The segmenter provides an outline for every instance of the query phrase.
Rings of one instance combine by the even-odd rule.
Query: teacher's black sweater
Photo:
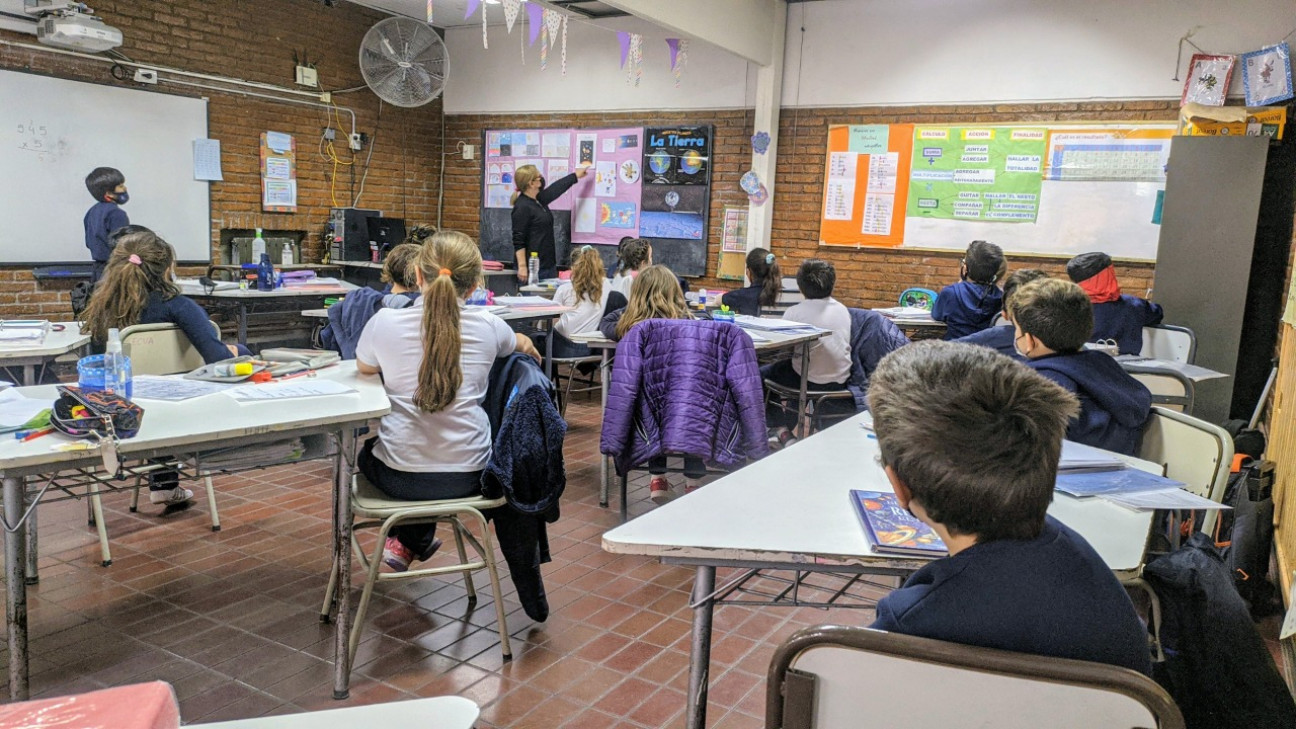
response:
[[[512,233],[514,250],[525,250],[529,261],[531,252],[538,253],[541,271],[556,272],[557,262],[553,215],[548,206],[576,183],[578,179],[574,173],[548,184],[534,199],[525,195],[519,195],[512,209]]]

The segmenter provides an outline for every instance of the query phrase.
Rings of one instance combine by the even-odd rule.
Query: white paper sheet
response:
[[[264,183],[263,206],[267,207],[278,206],[294,207],[297,203],[296,180],[278,180],[266,179]]]
[[[498,296],[494,299],[497,304],[510,307],[525,306],[554,306],[553,301],[545,297],[539,296]]]
[[[889,153],[869,155],[869,166],[868,191],[895,194],[898,174],[899,157],[898,153],[890,152]]]
[[[857,175],[857,167],[859,155],[851,152],[833,152],[830,154],[829,175],[830,179],[834,178],[854,180]]]
[[[267,179],[286,180],[291,178],[291,164],[289,159],[284,157],[267,157],[266,162],[265,176]]]
[[[861,233],[868,235],[880,235],[885,236],[891,234],[894,214],[894,195],[868,193],[865,198]]]
[[[569,160],[565,159],[553,159],[548,161],[548,166],[547,181],[557,180],[571,173],[571,168]]]
[[[855,181],[843,179],[829,179],[826,189],[824,212],[824,220],[834,220],[849,221],[854,217]]]
[[[580,233],[592,233],[596,232],[597,216],[597,201],[592,198],[579,198],[575,201],[573,227],[574,231]]]
[[[230,384],[185,379],[181,377],[170,377],[143,375],[136,375],[132,381],[132,398],[176,402],[221,392],[229,388]]]
[[[292,146],[292,135],[285,133],[266,131],[266,143],[267,147],[276,152],[282,152],[290,150]]]
[[[54,403],[50,400],[27,398],[18,389],[6,389],[0,392],[0,428],[13,428],[21,426],[31,420],[43,410],[50,409]]]
[[[614,197],[617,193],[617,165],[615,161],[602,161],[597,163],[595,173],[595,196],[600,197]]]
[[[1106,495],[1102,497],[1113,503],[1138,511],[1169,509],[1191,509],[1195,510],[1212,509],[1227,509],[1231,508],[1179,488],[1172,488],[1160,490]]]
[[[329,379],[303,377],[284,382],[255,385],[244,385],[226,390],[225,393],[238,402],[243,403],[347,394],[358,392],[351,387]]]
[[[193,144],[194,179],[202,181],[219,181],[223,180],[220,155],[220,141],[216,139],[194,139]]]

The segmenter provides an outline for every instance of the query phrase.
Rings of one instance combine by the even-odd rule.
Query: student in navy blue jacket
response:
[[[781,291],[781,273],[774,254],[766,249],[757,247],[749,251],[746,257],[746,275],[751,284],[743,288],[725,293],[721,297],[721,304],[742,315],[759,316],[763,308],[771,308],[775,306]]]
[[[250,351],[235,345],[226,345],[216,336],[207,313],[193,301],[181,295],[174,281],[174,251],[168,243],[146,228],[135,226],[126,234],[117,236],[101,280],[80,317],[83,331],[91,335],[93,349],[102,353],[111,328],[123,329],[138,324],[170,323],[177,325],[209,364]],[[179,485],[175,471],[155,471],[150,476],[150,501],[154,504],[174,506],[183,504],[193,497],[192,491]]]
[[[1142,347],[1142,329],[1146,326],[1154,326],[1162,322],[1164,314],[1161,306],[1144,299],[1121,293],[1110,256],[1100,252],[1080,254],[1067,263],[1067,275],[1087,293],[1093,306],[1094,329],[1089,341],[1115,340],[1121,354],[1140,354]]]
[[[1027,284],[1014,294],[1012,309],[1015,331],[1014,346],[1036,371],[1077,395],[1081,405],[1079,416],[1068,427],[1067,438],[1081,443],[1129,455],[1136,450],[1143,426],[1149,415],[1152,402],[1149,390],[1125,371],[1113,357],[1103,352],[1083,348],[1092,330],[1092,311],[1087,295],[1076,284],[1058,279],[1044,279]]]
[[[1011,299],[1016,290],[1026,283],[1048,277],[1047,273],[1039,269],[1018,269],[1006,278],[1003,287],[1003,316],[1007,323],[999,326],[994,326],[954,340],[958,342],[982,345],[1014,358],[1018,357],[1013,343],[1014,335],[1011,314]]]
[[[320,340],[324,348],[338,351],[343,359],[354,359],[357,344],[366,324],[382,308],[402,309],[414,305],[421,294],[416,281],[415,262],[419,255],[421,244],[403,243],[392,248],[384,261],[380,279],[386,286],[386,293],[367,287],[362,287],[348,293],[345,298],[328,309],[328,324],[320,331]]]
[[[883,465],[900,504],[935,530],[949,547],[950,556],[931,562],[909,577],[903,586],[878,602],[872,628],[977,646],[1109,664],[1151,674],[1146,631],[1124,589],[1093,548],[1078,534],[1046,514],[1053,492],[1063,433],[1077,409],[1077,398],[1018,363],[984,348],[926,341],[898,349],[883,359],[873,374],[868,395]]]
[[[933,320],[946,323],[947,327],[944,339],[949,340],[957,339],[990,327],[1002,307],[1003,295],[996,283],[1006,272],[1006,263],[1001,248],[995,244],[976,239],[969,246],[960,265],[960,281],[941,290],[933,306],[932,315]]]
[[[118,229],[129,225],[129,218],[120,206],[125,204],[129,198],[124,176],[118,169],[107,167],[100,167],[93,170],[85,179],[86,187],[96,202],[87,212],[83,220],[85,235],[85,245],[89,249],[93,263],[91,284],[96,283],[101,278],[113,247],[111,234]]]

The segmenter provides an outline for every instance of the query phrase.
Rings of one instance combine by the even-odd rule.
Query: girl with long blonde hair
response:
[[[480,493],[480,479],[491,452],[490,423],[481,404],[486,394],[489,373],[495,359],[519,351],[540,359],[529,339],[513,332],[501,319],[479,307],[464,307],[465,300],[481,284],[481,256],[474,241],[462,233],[442,230],[427,240],[412,264],[422,296],[411,308],[379,310],[365,327],[356,348],[357,371],[366,375],[380,374],[391,404],[391,412],[380,420],[378,438],[366,445],[359,458],[360,472],[381,491],[394,498],[412,500],[463,498]],[[395,571],[406,571],[413,560],[428,559],[441,543],[435,537],[435,525],[412,525],[393,528],[384,548],[384,562]]]
[[[553,352],[555,357],[572,357],[589,356],[589,348],[571,342],[570,338],[576,335],[596,330],[602,317],[609,311],[625,307],[626,299],[620,294],[615,292],[606,274],[606,269],[600,253],[589,245],[582,247],[574,256],[571,280],[560,285],[554,296],[555,304],[573,308],[559,318],[554,327],[555,338]]]

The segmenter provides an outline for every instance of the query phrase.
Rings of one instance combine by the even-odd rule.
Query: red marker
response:
[[[26,442],[54,432],[54,428],[49,428],[34,432],[22,438],[20,442]]]

